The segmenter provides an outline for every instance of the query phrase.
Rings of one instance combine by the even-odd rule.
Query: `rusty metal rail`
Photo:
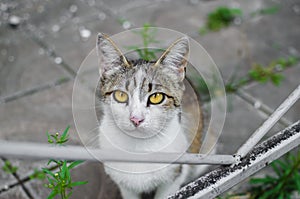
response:
[[[250,176],[264,167],[266,167],[269,163],[278,158],[289,151],[300,145],[300,121],[299,121],[282,131],[263,142],[252,149],[245,157],[240,160],[240,162],[235,164],[218,168],[201,177],[195,181],[185,186],[178,191],[172,196],[169,197],[169,199],[181,198],[200,199],[207,199],[214,198],[227,190]]]

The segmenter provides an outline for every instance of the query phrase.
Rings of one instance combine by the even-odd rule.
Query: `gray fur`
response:
[[[99,33],[97,44],[100,66],[100,80],[97,89],[96,108],[100,107],[97,112],[101,121],[99,129],[100,133],[100,148],[102,144],[108,148],[115,144],[125,150],[132,152],[144,152],[164,150],[172,152],[184,152],[188,147],[187,139],[182,130],[180,122],[181,106],[183,94],[185,89],[183,81],[185,75],[186,59],[188,52],[188,39],[184,37],[178,40],[169,47],[157,61],[132,60],[128,60],[108,37]],[[109,168],[108,164],[105,164],[106,171],[119,186],[124,198],[137,198],[140,193],[153,190],[157,188],[156,198],[165,198],[173,189],[177,189],[184,180],[189,168],[183,169],[187,172],[178,171],[178,165],[172,165],[158,171],[151,173],[142,173],[138,175],[120,172]],[[149,164],[126,164],[118,163],[117,166],[127,171],[138,172],[147,172],[152,169],[161,168],[161,165]],[[114,91],[121,91],[128,95],[128,99],[124,103],[120,103],[113,97]],[[156,93],[163,93],[164,97],[162,102],[158,104],[153,104],[149,103],[149,97]],[[138,126],[133,124],[130,120],[132,116],[143,119],[142,123]],[[170,181],[176,182],[169,186]]]
[[[156,63],[142,60],[132,60],[128,61],[125,56],[118,54],[121,52],[113,46],[109,41],[102,36],[104,34],[99,34],[97,44],[100,63],[101,79],[99,86],[101,90],[100,96],[99,97],[105,101],[106,96],[117,88],[126,90],[130,93],[134,88],[139,87],[141,88],[140,95],[141,93],[141,98],[153,91],[165,92],[173,102],[173,106],[180,107],[182,96],[184,90],[184,86],[182,81],[184,76],[184,69],[186,65],[186,56],[188,53],[188,39],[184,37],[176,41],[162,56]],[[138,71],[142,71],[143,79],[139,82],[143,85],[136,85],[136,75]],[[125,59],[127,63],[124,63],[122,59]]]

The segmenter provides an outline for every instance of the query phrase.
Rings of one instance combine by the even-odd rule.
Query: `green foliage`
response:
[[[254,64],[253,69],[249,71],[248,75],[254,80],[261,83],[265,83],[269,81],[271,81],[274,85],[279,86],[283,78],[283,75],[275,72],[274,67],[269,67],[271,66],[265,67],[261,66],[263,65],[258,64]]]
[[[4,162],[4,166],[2,168],[3,171],[9,174],[12,174],[17,172],[18,168],[19,167],[13,166],[9,160],[7,160]]]
[[[50,159],[52,160],[49,160],[47,165],[51,164],[51,163],[55,164],[58,168],[58,172],[54,172],[46,168],[42,169],[43,173],[45,174],[49,184],[45,184],[45,187],[51,189],[51,193],[49,194],[48,199],[51,199],[58,195],[60,195],[62,199],[65,199],[70,198],[73,192],[72,191],[73,187],[85,184],[87,184],[87,181],[79,181],[73,182],[71,176],[71,169],[72,169],[82,163],[84,161],[76,161],[68,162],[65,160],[56,160]],[[48,141],[51,144],[53,144],[61,146],[68,141],[68,132],[70,127],[68,126],[62,134],[57,133],[54,135],[47,133]]]
[[[68,141],[68,133],[70,126],[68,126],[62,134],[61,137],[58,132],[54,135],[50,135],[47,131],[48,143],[52,144],[54,143],[58,145],[62,145],[64,143]]]
[[[155,39],[155,35],[157,30],[154,28],[152,28],[150,24],[146,23],[145,23],[140,31],[134,31],[132,32],[138,35],[142,38],[142,45],[136,46],[128,46],[127,48],[128,50],[132,50],[138,53],[139,57],[144,60],[148,61],[155,60],[157,59],[156,54],[158,52],[164,51],[161,49],[153,49],[149,48],[150,43],[151,44],[158,43],[160,42]]]
[[[32,179],[44,180],[46,178],[46,174],[42,171],[35,168],[33,174],[30,175],[29,178]]]
[[[293,155],[289,153],[284,158],[284,160],[278,160],[274,161],[271,165],[276,176],[267,176],[263,178],[253,178],[249,181],[254,186],[251,191],[250,199],[267,199],[280,198],[284,199],[287,198],[291,198],[292,192],[297,191],[300,195],[300,171],[299,173],[300,165],[300,152],[296,153],[298,154]]]
[[[254,64],[253,68],[249,72],[249,77],[250,77],[254,80],[261,83],[265,83],[269,81],[271,81],[275,86],[279,86],[284,77],[282,76],[284,75],[277,73],[280,71],[297,63],[298,59],[294,57],[288,57],[287,59],[281,58],[270,63],[268,66],[264,67],[262,65],[258,64]]]
[[[200,34],[205,34],[208,30],[211,31],[219,31],[220,29],[228,27],[233,21],[236,17],[241,16],[242,16],[242,12],[240,9],[234,8],[222,7],[218,7],[217,9],[212,12],[208,14],[206,23],[205,27],[200,28]]]
[[[239,88],[247,84],[251,81],[255,81],[259,83],[263,83],[271,82],[274,86],[279,86],[282,81],[284,77],[280,72],[285,69],[289,67],[293,66],[299,62],[299,59],[295,57],[291,56],[287,58],[280,58],[278,59],[273,61],[266,66],[264,66],[260,64],[253,64],[252,69],[248,71],[247,75],[244,77],[237,79],[234,76],[230,78],[228,82],[225,86],[227,92],[234,92]]]

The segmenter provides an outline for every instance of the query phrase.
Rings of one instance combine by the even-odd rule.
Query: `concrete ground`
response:
[[[69,124],[71,135],[70,144],[82,144],[76,132],[72,114],[72,105],[71,101],[74,79],[82,61],[95,46],[95,40],[97,32],[104,32],[112,35],[131,28],[140,27],[145,23],[149,23],[159,27],[170,28],[186,34],[201,44],[211,56],[219,68],[225,82],[235,73],[239,78],[245,75],[253,63],[267,64],[280,57],[299,56],[300,48],[300,2],[296,0],[288,0],[284,2],[276,0],[255,0],[251,1],[243,0],[212,0],[208,1],[198,0],[183,1],[157,0],[127,0],[119,1],[99,0],[54,0],[50,1],[28,0],[21,1],[13,0],[1,0],[0,5],[0,140],[16,141],[47,142],[46,132],[62,132]],[[300,63],[283,71],[284,79],[278,88],[270,83],[264,84],[252,83],[245,86],[237,93],[228,95],[228,110],[223,132],[217,144],[218,151],[228,154],[234,153],[238,148],[300,82]],[[0,169],[0,199],[11,199],[46,198],[49,192],[43,185],[46,181],[28,178],[35,170],[46,166],[47,161],[38,161],[11,159],[12,165],[18,167],[17,173],[9,174]],[[114,184],[106,175],[101,164],[91,163],[85,163],[74,170],[73,176],[74,180],[89,180],[88,184],[74,189],[73,198],[120,198],[120,194]],[[243,17],[236,20],[234,24],[218,32],[212,32],[205,35],[198,35],[199,28],[204,25],[207,14],[216,8],[223,5],[240,8],[243,12]],[[298,120],[300,111],[300,102],[297,102],[293,107],[271,131],[275,132]],[[278,12],[271,14],[258,14],[253,16],[251,13],[278,5]],[[87,76],[87,80],[95,78],[95,71],[91,71]],[[5,160],[3,156],[0,160],[0,167],[3,167]],[[82,89],[83,93],[89,92]]]

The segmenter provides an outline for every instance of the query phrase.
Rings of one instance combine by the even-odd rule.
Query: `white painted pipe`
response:
[[[0,141],[0,156],[8,158],[35,159],[53,159],[76,160],[100,161],[107,162],[125,162],[148,163],[157,163],[200,164],[223,164],[228,165],[236,162],[236,159],[231,155],[216,155],[184,153],[185,154],[156,152],[157,153],[130,153],[122,151],[103,150],[95,149],[87,149],[81,146],[68,146],[62,147],[56,146],[52,146],[48,144],[43,144],[23,142],[18,142]]]
[[[262,138],[276,123],[293,105],[300,97],[300,85],[298,85],[298,86],[284,101],[271,115],[251,136],[239,149],[236,154],[239,157],[243,157],[259,142]]]

